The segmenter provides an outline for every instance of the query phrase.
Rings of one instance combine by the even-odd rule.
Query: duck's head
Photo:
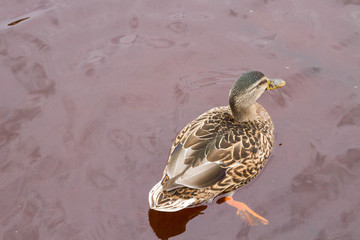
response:
[[[234,84],[230,92],[229,97],[229,101],[230,107],[234,117],[240,121],[246,121],[249,116],[251,108],[256,101],[261,95],[265,90],[267,90],[279,88],[285,85],[285,81],[281,79],[272,79],[268,78],[262,73],[258,71],[250,71],[243,74]]]

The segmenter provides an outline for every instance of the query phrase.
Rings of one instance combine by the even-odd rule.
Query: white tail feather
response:
[[[173,212],[178,211],[187,207],[191,205],[195,202],[195,198],[189,199],[187,199],[175,198],[168,201],[163,201],[163,203],[159,203],[164,197],[163,189],[160,181],[153,187],[149,193],[149,202],[150,208],[156,210],[166,212]]]

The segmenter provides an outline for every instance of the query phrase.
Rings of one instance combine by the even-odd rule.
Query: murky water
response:
[[[0,235],[3,240],[18,239],[155,239],[160,238],[189,239],[360,239],[360,1],[354,0],[252,1],[86,1],[10,1],[2,0],[0,10]],[[246,203],[270,222],[268,226],[248,227],[229,205],[215,203],[173,214],[162,214],[148,209],[148,191],[160,179],[173,138],[184,125],[211,107],[227,104],[228,92],[234,81],[242,72],[250,69],[260,70],[270,77],[281,77],[287,81],[286,87],[263,95],[260,100],[272,117],[276,128],[276,147],[270,160],[262,173],[255,181],[239,190],[233,197]]]

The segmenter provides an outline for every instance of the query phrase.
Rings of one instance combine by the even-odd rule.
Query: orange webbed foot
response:
[[[259,222],[265,225],[266,225],[268,224],[268,220],[259,215],[251,209],[245,204],[241,202],[239,202],[235,200],[231,197],[225,197],[225,202],[231,206],[235,207],[237,210],[237,215],[240,215],[243,219],[247,221],[250,226],[254,226],[258,225]]]

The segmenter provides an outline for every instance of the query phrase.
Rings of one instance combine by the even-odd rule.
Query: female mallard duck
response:
[[[256,101],[265,90],[278,88],[284,86],[285,82],[280,79],[269,79],[263,73],[256,71],[245,72],[234,84],[229,94],[229,106],[217,107],[207,111],[191,122],[178,134],[172,146],[167,164],[161,181],[152,188],[149,194],[149,200],[150,208],[161,211],[170,212],[177,211],[187,207],[209,202],[219,195],[226,194],[225,202],[234,207],[247,218],[252,225],[254,218],[267,225],[267,220],[258,215],[243,203],[235,201],[231,196],[238,188],[254,179],[269,157],[273,148],[274,128],[272,121],[266,110]]]

